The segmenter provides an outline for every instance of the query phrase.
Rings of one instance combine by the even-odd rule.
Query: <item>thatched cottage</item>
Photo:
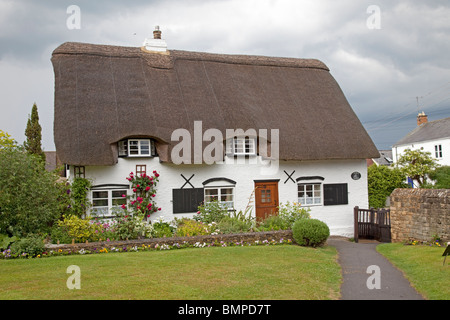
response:
[[[156,30],[155,38],[147,40],[143,47],[125,47],[76,43],[65,43],[55,49],[52,56],[55,78],[55,106],[54,139],[59,159],[66,164],[67,177],[82,176],[93,180],[91,197],[103,200],[94,202],[93,211],[109,216],[115,199],[124,193],[131,194],[127,178],[129,172],[140,173],[158,171],[160,178],[156,200],[161,209],[152,219],[194,215],[200,202],[216,197],[231,209],[244,210],[251,203],[253,216],[261,217],[275,212],[279,203],[298,202],[311,208],[311,215],[329,224],[332,235],[353,235],[353,206],[368,207],[366,158],[379,157],[379,153],[355,114],[326,65],[319,60],[239,55],[230,55],[168,50]]]

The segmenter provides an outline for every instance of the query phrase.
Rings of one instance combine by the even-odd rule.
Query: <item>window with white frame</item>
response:
[[[320,183],[299,183],[298,186],[298,202],[303,205],[318,205],[322,204],[322,184]]]
[[[128,148],[129,156],[149,156],[151,155],[150,150],[150,140],[148,139],[129,139],[128,142]]]
[[[236,137],[227,141],[227,149],[226,151],[227,155],[256,155],[256,140],[255,138],[243,137]]]
[[[107,217],[113,214],[114,209],[120,209],[122,205],[127,205],[127,199],[126,197],[127,193],[127,189],[95,189],[91,191],[92,199],[92,209],[91,211],[92,215],[100,217]]]
[[[118,146],[119,156],[124,157],[150,157],[156,155],[155,147],[152,139],[127,139],[126,140],[122,140],[118,142]]]
[[[435,145],[435,158],[439,159],[442,158],[442,145]]]
[[[204,199],[205,205],[212,202],[216,200],[224,207],[229,209],[233,209],[234,207],[234,187],[205,187],[204,192]]]

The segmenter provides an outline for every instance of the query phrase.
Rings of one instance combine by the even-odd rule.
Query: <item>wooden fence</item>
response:
[[[382,242],[391,242],[391,234],[390,209],[361,209],[358,207],[354,207],[354,239],[356,243],[360,239],[371,239],[376,240]]]

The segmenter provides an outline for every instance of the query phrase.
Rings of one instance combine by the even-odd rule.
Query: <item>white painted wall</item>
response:
[[[262,173],[260,164],[235,164],[195,165],[179,165],[160,163],[158,157],[153,158],[120,158],[115,166],[89,166],[85,168],[86,178],[92,179],[94,185],[111,184],[128,184],[127,178],[130,172],[135,172],[136,165],[147,165],[147,172],[151,173],[155,169],[160,175],[157,190],[156,203],[163,209],[152,217],[152,220],[163,218],[167,220],[172,220],[174,216],[178,217],[185,216],[192,216],[192,214],[181,215],[172,213],[172,189],[180,189],[186,181],[181,176],[182,173],[188,180],[192,174],[196,175],[189,181],[197,188],[203,188],[202,182],[208,179],[222,177],[236,181],[235,192],[235,210],[245,210],[254,187],[254,180],[279,179],[279,203],[298,201],[297,184],[289,180],[285,183],[288,178],[284,171],[290,174],[295,170],[292,176],[294,180],[302,176],[321,176],[325,178],[324,183],[348,183],[348,205],[326,206],[320,205],[311,207],[311,217],[324,221],[329,227],[332,235],[353,236],[353,209],[355,205],[364,208],[368,208],[367,174],[366,160],[300,161],[280,161],[278,169],[273,175],[266,175]],[[362,174],[358,181],[351,178],[351,174],[356,171]]]

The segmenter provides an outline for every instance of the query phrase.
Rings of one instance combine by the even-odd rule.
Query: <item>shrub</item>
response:
[[[406,188],[408,185],[404,183],[405,177],[399,168],[382,166],[373,165],[368,168],[368,183],[369,205],[371,207],[377,208],[381,208],[385,207],[387,197],[391,194],[394,189],[399,188]]]
[[[13,236],[14,237],[9,237],[9,236],[4,234],[0,234],[0,251],[8,249],[8,248],[13,242],[17,240],[17,237]]]
[[[60,241],[60,243],[70,243],[74,238],[76,242],[94,241],[98,241],[102,234],[102,226],[98,224],[92,223],[87,219],[83,219],[77,216],[73,215],[64,216],[62,221],[58,221],[57,225],[53,229],[51,235],[53,242]]]
[[[238,233],[247,232],[251,230],[253,225],[251,220],[247,219],[243,219],[235,216],[234,217],[228,216],[230,217],[225,217],[218,222],[216,227],[218,232],[226,234],[233,233]]]
[[[215,222],[217,223],[224,218],[228,216],[228,209],[219,203],[218,200],[214,200],[207,204],[203,204],[198,207],[198,209],[197,216],[196,214],[193,218],[194,220],[206,223],[210,223]]]
[[[301,246],[308,246],[315,247],[322,246],[330,235],[329,227],[323,222],[319,220],[315,219],[300,219],[295,222],[292,228],[293,236],[294,240]]]
[[[296,220],[302,219],[306,219],[310,218],[310,209],[301,207],[301,204],[297,202],[290,203],[288,200],[285,204],[280,204],[279,208],[279,212],[278,214],[286,223],[289,227],[289,229],[291,229]]]
[[[60,193],[60,189],[57,181],[58,177],[56,174],[46,171],[42,159],[34,155],[28,154],[19,148],[15,149],[3,148],[0,153],[0,233],[5,233],[11,236],[25,237],[29,234],[48,233],[53,223],[60,218],[60,210],[58,204]]]
[[[55,244],[57,243],[66,244],[71,243],[72,239],[68,234],[67,230],[68,229],[62,226],[61,227],[58,223],[53,226],[53,227],[50,234],[51,242]]]
[[[72,202],[71,206],[73,211],[77,216],[81,217],[86,214],[86,211],[91,204],[88,196],[88,192],[92,185],[91,181],[87,179],[79,177],[76,177],[73,181],[71,186],[71,190],[69,191],[71,196]]]
[[[450,189],[450,166],[443,166],[438,168],[437,168],[432,172],[428,175],[430,179],[435,181],[435,185],[431,184],[427,185],[427,187],[437,189]]]
[[[184,219],[178,222],[179,223],[176,231],[176,235],[181,237],[188,236],[192,236],[207,235],[211,234],[214,230],[215,228],[213,222],[209,225],[204,223],[200,221],[196,221],[191,219]]]
[[[282,217],[278,215],[272,215],[259,222],[257,228],[258,231],[270,231],[285,230],[290,229],[290,226],[288,222]]]
[[[170,225],[170,223],[162,221],[156,221],[151,224],[151,230],[149,235],[153,238],[172,237],[175,229],[174,227]]]
[[[117,238],[121,240],[130,239],[134,239],[141,235],[145,235],[146,227],[147,223],[143,221],[142,217],[128,212],[125,210],[117,210],[116,215],[114,219],[114,224],[115,234]]]
[[[43,240],[40,236],[34,235],[29,235],[28,237],[20,239],[16,241],[12,244],[10,249],[12,254],[20,255],[27,254],[27,256],[33,257],[38,255],[42,253],[45,249],[44,245]]]

